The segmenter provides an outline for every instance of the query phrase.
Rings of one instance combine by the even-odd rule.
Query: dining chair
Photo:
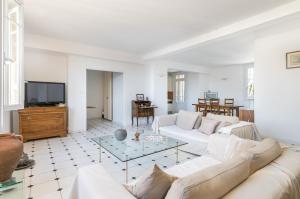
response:
[[[205,117],[207,110],[207,102],[205,98],[198,98],[198,107],[197,112],[202,112]]]
[[[210,99],[209,101],[209,105],[210,109],[209,107],[209,112],[216,114],[219,114],[220,112],[220,100],[218,99]]]
[[[234,106],[234,98],[225,98],[224,103],[223,111],[222,109],[221,112],[224,113],[224,115],[228,115],[231,116],[229,115],[233,116],[233,111],[232,107]]]

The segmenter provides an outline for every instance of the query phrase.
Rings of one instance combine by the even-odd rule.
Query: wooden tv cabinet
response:
[[[66,136],[68,132],[67,123],[67,114],[68,110],[67,107],[57,107],[54,106],[50,107],[35,107],[25,108],[18,111],[19,115],[19,129],[20,133],[23,137],[24,141],[46,138],[58,136]]]

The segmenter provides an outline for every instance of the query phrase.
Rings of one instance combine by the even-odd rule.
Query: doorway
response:
[[[91,70],[88,69],[86,75],[86,88],[87,96],[86,100],[87,116],[87,121],[96,119],[99,120],[103,120],[113,121],[117,123],[122,123],[123,121],[123,73],[107,71]]]
[[[104,77],[103,88],[104,92],[103,95],[104,99],[103,110],[103,118],[108,120],[112,121],[113,117],[113,101],[112,103],[113,97],[113,91],[112,93],[113,86],[112,88],[113,83],[112,80],[113,80],[112,76],[112,72],[104,72]]]

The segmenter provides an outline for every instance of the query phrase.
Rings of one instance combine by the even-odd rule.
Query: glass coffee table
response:
[[[136,140],[133,132],[129,132],[126,139],[122,141],[118,141],[114,135],[110,135],[93,138],[92,140],[96,142],[99,146],[99,162],[101,162],[101,151],[103,147],[106,150],[121,161],[125,163],[126,169],[126,174],[125,178],[127,184],[128,180],[128,163],[129,161],[143,157],[160,152],[174,148],[176,148],[176,165],[178,162],[178,147],[187,144],[187,142],[175,139],[170,137],[157,134],[149,130],[144,130],[144,133],[141,134],[138,141]]]

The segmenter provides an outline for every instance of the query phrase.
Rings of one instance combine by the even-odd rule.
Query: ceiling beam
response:
[[[132,54],[120,51],[97,47],[80,43],[78,42],[74,42],[63,40],[56,39],[39,35],[29,34],[25,34],[24,39],[24,47],[30,48],[58,52],[67,54],[84,56],[116,61],[128,63],[142,64],[143,60],[139,56]]]
[[[298,14],[300,14],[300,0],[295,0],[295,1],[275,8],[260,14],[240,21],[220,28],[212,31],[186,40],[172,45],[167,46],[163,48],[146,54],[143,59],[147,60],[160,58],[164,56],[169,55],[187,50],[202,44],[229,36],[235,34],[240,33],[263,26],[278,20]]]

